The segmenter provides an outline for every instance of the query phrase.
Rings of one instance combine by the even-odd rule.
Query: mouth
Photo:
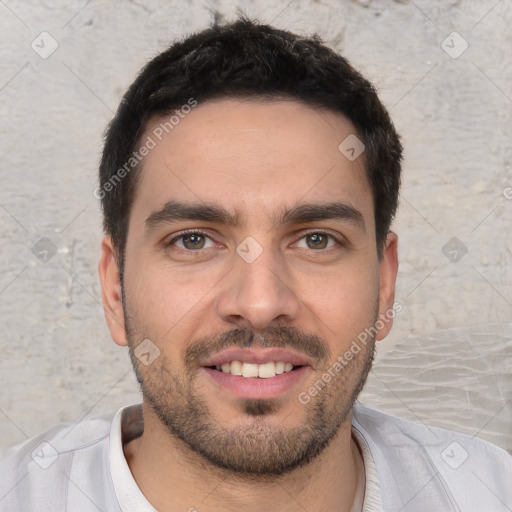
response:
[[[280,397],[294,388],[313,371],[312,362],[305,356],[283,349],[261,349],[256,347],[251,349],[233,349],[224,351],[203,362],[201,366],[208,378],[223,391],[240,398],[249,399],[268,399]]]
[[[266,379],[275,377],[277,375],[290,372],[302,367],[302,365],[293,365],[292,363],[283,361],[273,361],[261,364],[249,363],[235,360],[233,361],[224,363],[221,365],[212,366],[207,368],[227,374],[238,376],[245,378],[253,378]]]

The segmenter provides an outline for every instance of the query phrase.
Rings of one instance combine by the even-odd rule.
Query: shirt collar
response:
[[[352,434],[359,446],[362,456],[365,469],[365,478],[366,476],[364,503],[363,504],[362,512],[382,512],[383,510],[380,483],[378,478],[377,469],[368,443],[363,435],[362,430],[359,429],[357,423],[353,419],[352,430]]]
[[[122,512],[157,512],[147,500],[138,486],[130,470],[123,451],[123,444],[128,442],[140,436],[143,431],[142,404],[135,404],[120,409],[116,414],[113,420],[110,435],[110,468],[115,492]],[[365,488],[362,512],[382,512],[382,506],[381,491],[376,468],[369,446],[361,431],[353,423],[351,432],[361,450],[365,471]]]
[[[110,435],[110,469],[115,492],[120,508],[124,512],[157,512],[147,500],[138,486],[131,472],[125,457],[123,449],[123,444],[141,435],[142,433],[142,408],[141,404],[137,404],[130,406],[121,408],[116,414],[113,420]]]

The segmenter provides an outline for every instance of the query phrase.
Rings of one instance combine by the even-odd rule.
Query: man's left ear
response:
[[[377,340],[381,340],[387,336],[392,326],[395,313],[394,306],[395,286],[398,268],[398,236],[394,233],[389,231],[382,254],[379,267],[380,271],[379,286],[379,314],[376,325],[378,331],[376,337]]]

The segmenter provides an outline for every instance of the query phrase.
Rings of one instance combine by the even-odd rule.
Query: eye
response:
[[[337,242],[332,235],[326,233],[320,232],[312,232],[302,237],[297,244],[297,248],[298,247],[316,250],[320,250],[329,248],[337,244]]]
[[[192,251],[204,249],[215,246],[214,241],[210,237],[205,234],[201,232],[195,231],[183,233],[169,242],[169,246],[175,246],[181,249]]]

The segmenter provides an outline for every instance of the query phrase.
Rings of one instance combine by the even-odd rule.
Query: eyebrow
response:
[[[345,203],[339,202],[333,202],[325,204],[303,204],[284,211],[279,222],[286,224],[296,224],[303,223],[326,220],[336,220],[347,221],[356,225],[364,231],[366,227],[363,214],[359,210]]]
[[[210,222],[233,226],[240,225],[243,216],[238,212],[232,213],[221,206],[215,204],[201,203],[184,203],[176,201],[169,201],[161,209],[150,214],[145,221],[145,226],[147,231],[151,230],[161,224],[183,220],[192,220]],[[273,221],[275,226],[282,224],[298,224],[326,220],[339,220],[351,223],[359,227],[364,231],[366,227],[363,214],[355,208],[345,203],[339,202],[333,202],[324,204],[303,204],[281,211],[280,215],[275,215]]]
[[[150,214],[145,221],[146,230],[150,230],[162,223],[171,222],[181,220],[192,220],[213,222],[227,225],[234,226],[240,223],[240,215],[231,213],[221,206],[203,203],[187,204],[175,201],[169,201],[161,209]]]

